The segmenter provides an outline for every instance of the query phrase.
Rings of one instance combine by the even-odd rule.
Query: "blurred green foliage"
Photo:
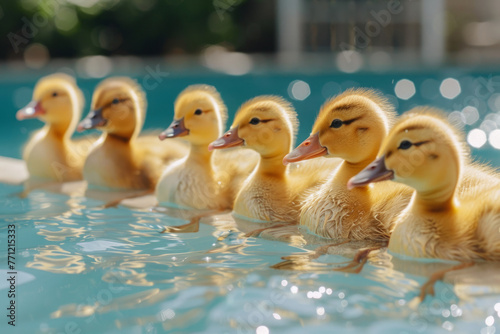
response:
[[[51,57],[76,57],[99,54],[106,55],[126,55],[130,54],[155,56],[167,54],[197,53],[207,45],[222,44],[231,49],[247,52],[274,52],[274,1],[258,0],[21,0],[17,1],[4,1],[0,3],[0,59],[20,59],[24,50],[30,43],[40,43],[47,47]]]

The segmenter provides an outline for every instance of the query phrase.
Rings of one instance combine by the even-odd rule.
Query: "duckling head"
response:
[[[75,127],[80,117],[84,102],[83,94],[78,87],[74,78],[63,73],[57,73],[41,78],[37,83],[34,90],[32,101],[28,105],[17,112],[16,117],[19,120],[37,118],[50,125],[54,125],[60,127],[64,132],[69,134]]]
[[[290,151],[293,146],[293,141],[298,129],[297,115],[293,107],[289,102],[278,96],[260,96],[246,102],[241,106],[236,115],[230,130],[209,146],[209,150],[243,145],[256,151],[263,157],[271,157],[284,156]]]
[[[227,118],[227,109],[215,87],[207,85],[193,85],[188,87],[180,93],[175,102],[174,107],[174,119],[170,126],[159,135],[160,141],[169,138],[181,137],[194,145],[206,146],[222,134]]]
[[[321,156],[342,158],[349,163],[355,164],[372,161],[379,149],[382,141],[389,131],[390,124],[394,116],[394,108],[383,96],[372,90],[364,89],[351,89],[327,101],[322,107],[313,127],[311,136],[283,159],[285,164],[313,158]]]
[[[96,128],[107,133],[127,140],[137,136],[142,128],[145,117],[146,107],[146,100],[144,92],[135,80],[125,77],[114,77],[102,81],[96,88],[93,95],[91,110],[85,119],[80,122],[78,126],[78,131],[82,131]]]
[[[418,107],[410,111],[395,125],[382,145],[377,159],[349,181],[349,188],[365,185],[369,183],[392,179],[412,187],[422,194],[433,194],[438,195],[453,192],[459,179],[463,160],[467,155],[465,147],[459,136],[450,124],[443,117],[439,116],[438,111],[430,108]]]

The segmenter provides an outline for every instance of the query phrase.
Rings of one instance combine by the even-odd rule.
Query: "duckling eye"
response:
[[[58,95],[58,93],[57,92],[53,92],[52,95],[52,97],[57,97]]]
[[[261,121],[260,119],[256,118],[252,118],[249,123],[253,125],[256,125],[260,123]]]
[[[194,113],[196,115],[201,115],[202,114],[202,110],[200,109],[196,109]]]
[[[343,121],[339,119],[334,119],[331,124],[330,127],[333,128],[339,128],[343,125]]]
[[[406,140],[405,140],[401,142],[398,148],[399,149],[407,150],[408,149],[413,145],[410,141]]]
[[[115,105],[119,103],[120,102],[118,98],[114,98],[112,101],[112,104],[116,104]]]

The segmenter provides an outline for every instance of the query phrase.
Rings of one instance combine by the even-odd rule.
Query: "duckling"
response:
[[[192,85],[183,90],[176,99],[174,107],[174,119],[172,123],[160,136],[160,140],[179,137],[187,141],[190,145],[190,150],[185,159],[180,160],[166,168],[156,188],[156,195],[160,204],[185,208],[193,208],[201,210],[223,210],[232,209],[235,196],[242,183],[255,167],[258,157],[238,150],[232,150],[228,152],[213,152],[208,149],[208,145],[222,134],[227,118],[227,109],[219,93],[213,86],[205,85]]]
[[[30,180],[35,180],[41,182],[63,182],[81,180],[84,161],[93,142],[93,138],[85,138],[76,141],[71,138],[81,114],[84,103],[83,95],[74,78],[61,72],[41,78],[37,83],[33,93],[33,101],[17,112],[16,116],[18,120],[37,118],[45,123],[43,128],[35,132],[25,147],[23,153],[23,158],[26,162]]]
[[[260,159],[258,166],[242,187],[236,198],[233,211],[236,215],[263,222],[297,223],[299,219],[300,202],[309,191],[325,179],[331,170],[333,161],[325,161],[303,164],[299,166],[284,166],[282,162],[284,157],[292,149],[298,126],[297,115],[292,105],[283,98],[276,96],[260,96],[246,102],[240,107],[230,130],[223,136],[210,145],[210,149],[219,149],[243,145],[259,153]]]
[[[409,186],[415,190],[411,201],[398,217],[389,244],[389,251],[416,258],[437,258],[447,260],[468,261],[481,260],[500,261],[500,192],[499,175],[486,166],[471,162],[464,143],[455,129],[434,109],[417,107],[407,113],[394,127],[382,145],[377,159],[365,169],[349,181],[349,186],[354,187],[363,186],[371,182],[392,180]]]
[[[170,143],[167,149],[151,136],[138,137],[144,122],[146,114],[146,95],[136,81],[126,77],[112,77],[101,82],[94,91],[92,103],[92,109],[84,120],[79,123],[78,131],[97,128],[103,132],[99,140],[95,143],[84,164],[83,173],[85,180],[92,186],[100,188],[122,190],[153,190],[163,170],[168,163],[185,156],[186,152],[186,145],[175,141]]]
[[[381,184],[374,186],[357,188],[352,191],[347,190],[347,181],[368,165],[376,156],[383,138],[387,135],[392,121],[395,117],[394,108],[385,97],[370,89],[350,89],[326,102],[322,107],[313,127],[311,136],[284,158],[284,162],[289,163],[321,156],[342,158],[343,160],[339,167],[333,171],[329,179],[316,191],[307,198],[302,205],[300,217],[300,224],[308,227],[310,231],[320,236],[333,239],[359,240],[363,239],[380,240],[388,240],[390,234],[392,217],[404,209],[411,195],[411,190],[405,186],[390,184]]]

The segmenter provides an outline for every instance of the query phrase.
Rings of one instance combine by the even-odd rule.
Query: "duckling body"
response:
[[[227,110],[219,94],[214,87],[206,85],[192,85],[180,93],[175,103],[175,118],[172,125],[160,135],[160,139],[181,137],[190,143],[190,153],[183,159],[166,168],[156,188],[156,196],[161,204],[199,209],[222,210],[231,209],[236,195],[246,177],[251,173],[257,162],[256,155],[243,154],[240,150],[231,150],[227,152],[212,152],[208,150],[208,145],[222,133],[227,117]]]
[[[382,174],[388,175],[396,181],[412,186],[415,190],[411,201],[405,210],[397,217],[389,245],[389,250],[395,253],[418,258],[436,258],[461,261],[482,260],[500,260],[500,189],[498,174],[486,167],[468,162],[465,147],[452,127],[443,119],[425,109],[416,109],[403,118],[393,129],[381,148],[380,157],[372,165],[385,165],[376,173],[364,172],[363,183],[379,179]],[[350,182],[355,185],[360,181],[356,175]]]
[[[371,187],[357,188],[349,191],[346,186],[349,179],[355,172],[341,166],[332,175],[329,180],[324,183],[319,190],[310,195],[302,204],[301,218],[300,222],[315,234],[326,238],[358,240],[367,239],[389,239],[394,214],[404,209],[408,202],[408,193],[403,189],[398,189]]]
[[[40,180],[64,182],[69,181],[74,181],[82,179],[82,167],[94,138],[85,138],[78,140],[71,139],[83,107],[83,95],[73,78],[67,75],[59,73],[41,78],[36,85],[33,96],[33,102],[17,112],[17,119],[22,120],[36,117],[46,123],[43,128],[34,133],[25,147],[23,153],[23,158],[26,162],[31,180]]]
[[[254,150],[260,154],[260,160],[258,166],[252,174],[246,181],[236,197],[234,208],[235,214],[259,221],[297,223],[299,218],[300,202],[308,192],[324,180],[334,164],[334,160],[318,162],[297,164],[285,167],[282,162],[285,155],[290,151],[298,125],[296,114],[291,105],[283,99],[275,96],[262,96],[253,99],[242,105],[236,116],[231,130],[212,144],[213,148],[222,148],[241,145]]]
[[[183,143],[172,142],[167,149],[158,147],[159,143],[157,139],[150,136],[138,137],[144,121],[146,104],[144,93],[134,80],[127,78],[111,78],[103,81],[95,90],[93,101],[93,110],[79,125],[80,130],[95,128],[102,130],[103,134],[93,147],[86,160],[83,171],[85,180],[92,186],[104,188],[119,189],[153,189],[166,165],[186,155],[186,147]]]
[[[394,116],[393,107],[382,97],[373,91],[362,89],[348,90],[324,104],[316,121],[311,136],[284,159],[290,162],[313,158],[318,156],[337,157],[345,160],[331,174],[329,178],[322,186],[303,201],[300,216],[300,224],[308,227],[310,231],[325,238],[358,240],[363,239],[389,239],[393,218],[405,207],[411,195],[411,190],[406,187],[398,185],[384,185],[380,187],[363,187],[350,191],[347,187],[348,180],[368,165],[376,155],[381,142],[388,131],[390,123]]]

